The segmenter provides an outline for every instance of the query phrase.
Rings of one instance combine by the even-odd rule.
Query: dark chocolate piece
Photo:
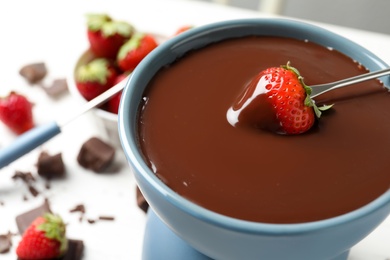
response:
[[[64,256],[59,259],[64,260],[81,260],[83,256],[84,246],[84,244],[82,240],[68,239],[68,248]]]
[[[43,177],[47,179],[50,179],[64,176],[65,172],[65,166],[62,159],[62,154],[60,153],[54,155],[50,155],[46,152],[44,151],[42,152],[41,152],[38,158],[37,167],[38,174]]]
[[[82,146],[78,155],[77,160],[79,164],[83,167],[91,170],[95,172],[103,172],[112,162],[114,158],[115,154],[115,149],[109,144],[96,137],[92,137],[85,142]]]
[[[9,231],[7,234],[4,234],[0,235],[0,254],[3,254],[9,252],[12,246],[12,235]]]
[[[22,235],[24,232],[29,226],[37,217],[42,216],[46,213],[52,213],[48,200],[45,200],[43,204],[40,206],[36,208],[19,215],[16,218],[16,222],[18,229],[19,233]]]
[[[32,84],[36,83],[40,81],[45,77],[47,73],[47,69],[45,63],[41,62],[37,63],[35,63],[29,64],[24,66],[20,69],[19,74],[23,77],[31,84]]]
[[[137,185],[136,190],[136,198],[138,207],[146,213],[149,207],[149,205],[139,188]]]
[[[47,95],[48,95],[53,98],[57,98],[59,97],[68,91],[68,85],[66,79],[55,79],[50,86],[47,87],[43,87],[43,88]]]
[[[93,219],[87,219],[88,223],[93,224],[97,221]]]

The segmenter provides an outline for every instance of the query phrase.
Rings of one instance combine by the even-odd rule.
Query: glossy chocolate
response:
[[[375,199],[389,188],[390,181],[388,153],[390,145],[390,99],[387,89],[376,79],[331,92],[316,99],[318,103],[334,103],[334,105],[308,133],[296,136],[285,136],[247,127],[234,127],[227,121],[226,113],[251,79],[260,71],[268,67],[278,66],[290,61],[293,66],[298,68],[308,85],[330,82],[366,72],[364,68],[339,52],[309,42],[277,37],[257,37],[253,36],[223,41],[188,54],[180,60],[158,72],[146,90],[144,101],[141,106],[138,126],[140,145],[146,161],[152,170],[171,188],[182,196],[208,209],[232,217],[253,221],[272,223],[295,223],[319,220],[340,215],[360,207]]]

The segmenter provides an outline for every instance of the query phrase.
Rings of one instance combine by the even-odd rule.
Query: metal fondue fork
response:
[[[339,81],[323,84],[310,86],[312,89],[310,96],[311,97],[313,98],[320,95],[332,90],[340,88],[346,86],[358,83],[390,74],[390,68],[389,68],[377,71],[363,74],[345,79]]]

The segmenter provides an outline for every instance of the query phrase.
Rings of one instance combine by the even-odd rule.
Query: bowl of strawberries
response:
[[[129,22],[116,20],[106,14],[87,14],[87,35],[89,46],[78,58],[69,81],[70,90],[73,95],[83,102],[87,102],[98,96],[124,79],[131,73],[144,57],[150,53],[158,44],[164,40],[164,36],[149,33],[145,33],[137,30]],[[119,138],[117,128],[117,118],[118,110],[121,94],[121,92],[114,96],[105,103],[95,109],[96,116],[101,119],[106,129],[109,136],[112,137],[113,142],[119,145]]]

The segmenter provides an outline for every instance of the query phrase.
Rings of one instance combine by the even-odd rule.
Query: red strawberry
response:
[[[176,36],[184,32],[193,28],[194,26],[189,25],[186,25],[179,27],[177,31],[175,32],[173,36]]]
[[[128,41],[121,47],[118,53],[117,59],[118,65],[123,71],[133,71],[137,65],[141,62],[141,60],[149,54],[158,45],[155,39],[150,35],[145,34],[137,33]]]
[[[118,110],[120,102],[122,91],[115,95],[108,101],[107,110],[112,113],[118,114]],[[121,73],[116,79],[114,83],[114,85],[115,85],[123,80],[125,80],[128,75],[128,73]]]
[[[91,14],[87,16],[87,34],[90,45],[91,50],[97,57],[101,57],[111,59],[115,59],[119,49],[131,36],[134,32],[134,28],[129,23],[122,21],[116,21],[111,19],[111,17],[105,14]]]
[[[109,61],[105,59],[100,58],[94,60],[87,64],[81,66],[77,69],[75,77],[76,85],[79,91],[84,98],[89,101],[107,90],[112,87],[117,76],[117,73],[114,67]]]
[[[11,92],[8,96],[0,99],[0,120],[14,132],[17,134],[21,134],[30,129],[34,127],[32,108],[32,105],[25,96],[22,95],[15,92]]]
[[[261,72],[251,81],[238,101],[228,112],[228,119],[231,124],[241,123],[254,125],[256,127],[272,131],[283,134],[300,134],[306,132],[313,126],[315,119],[321,117],[321,111],[329,109],[332,106],[327,106],[317,107],[314,101],[310,98],[311,88],[305,85],[303,81],[303,77],[299,74],[298,70],[292,67],[288,64],[285,66],[269,68]]]
[[[16,250],[17,256],[21,259],[55,259],[63,255],[67,249],[67,240],[65,236],[66,230],[65,225],[60,217],[52,214],[46,214],[42,217],[35,219],[25,232]]]

